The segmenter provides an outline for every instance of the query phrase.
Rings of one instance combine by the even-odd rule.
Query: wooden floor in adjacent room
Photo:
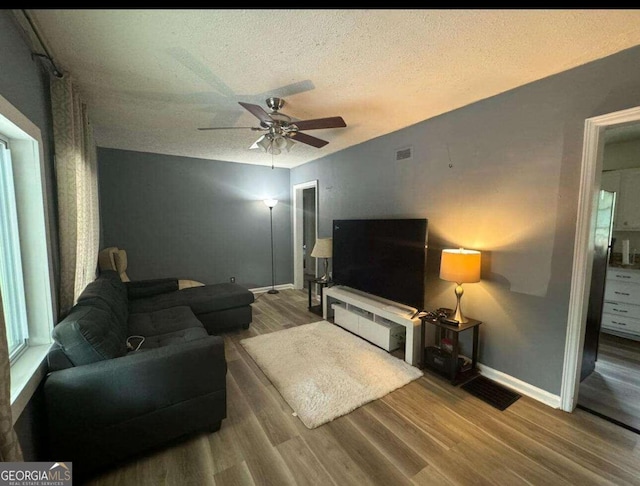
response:
[[[203,434],[122,465],[94,479],[94,485],[333,485],[520,485],[640,485],[640,436],[581,410],[571,414],[554,409],[524,396],[502,412],[474,397],[440,377],[429,374],[338,419],[312,430],[304,426],[239,343],[243,338],[317,321],[322,318],[308,312],[306,291],[287,290],[274,295],[261,294],[254,305],[254,321],[249,330],[226,335],[228,414],[219,432]]]
[[[578,403],[582,406],[636,429],[640,431],[640,341],[631,340],[601,332],[598,350],[598,357],[594,371],[580,384]]]

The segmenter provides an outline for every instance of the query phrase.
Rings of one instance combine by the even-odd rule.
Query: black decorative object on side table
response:
[[[467,322],[454,325],[444,322],[439,318],[422,317],[422,322],[425,327],[429,325],[435,326],[436,337],[434,346],[425,347],[424,367],[448,378],[454,386],[467,381],[478,374],[477,366],[478,350],[479,326],[483,322],[469,318]],[[469,329],[473,329],[473,346],[471,363],[467,363],[459,355],[459,334]]]
[[[320,316],[324,315],[323,314],[323,289],[328,286],[330,286],[333,282],[329,280],[324,280],[320,278],[310,278],[307,280],[308,284],[308,310]],[[319,291],[318,293],[320,300],[319,305],[313,305],[312,295],[313,285],[317,286]]]

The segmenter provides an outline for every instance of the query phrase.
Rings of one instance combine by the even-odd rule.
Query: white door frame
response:
[[[595,209],[600,188],[603,163],[602,156],[604,144],[602,135],[607,127],[640,121],[640,107],[632,108],[591,118],[585,120],[584,138],[578,208],[569,309],[561,392],[561,409],[571,413],[577,405],[581,366],[584,342],[588,301],[590,292],[595,233]]]
[[[302,249],[303,243],[303,229],[302,231],[303,217],[302,213],[303,209],[302,196],[304,189],[315,188],[315,223],[316,239],[318,235],[318,179],[302,183],[293,185],[292,189],[293,211],[292,215],[293,221],[292,225],[293,231],[293,259],[294,289],[300,289],[304,288],[303,255]],[[317,276],[318,263],[316,258],[316,268],[315,275]]]

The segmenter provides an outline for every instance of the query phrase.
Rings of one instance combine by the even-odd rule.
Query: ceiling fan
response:
[[[307,130],[337,128],[347,127],[345,121],[340,116],[308,120],[292,121],[291,117],[279,112],[285,102],[283,98],[271,97],[266,100],[266,105],[271,110],[268,114],[261,106],[249,103],[239,102],[240,105],[260,120],[260,127],[208,127],[198,128],[198,130],[243,129],[265,132],[250,148],[260,148],[269,153],[276,155],[281,153],[283,149],[289,151],[296,141],[318,148],[325,147],[329,142],[302,132]]]

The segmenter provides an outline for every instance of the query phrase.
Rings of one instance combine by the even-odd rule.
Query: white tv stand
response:
[[[323,317],[326,321],[330,317],[334,317],[334,323],[341,326],[381,347],[388,349],[380,340],[384,340],[386,333],[393,341],[393,330],[396,325],[405,326],[405,361],[414,366],[421,365],[422,346],[421,331],[422,327],[420,318],[414,316],[415,310],[397,303],[364,294],[348,287],[340,286],[323,288]]]

